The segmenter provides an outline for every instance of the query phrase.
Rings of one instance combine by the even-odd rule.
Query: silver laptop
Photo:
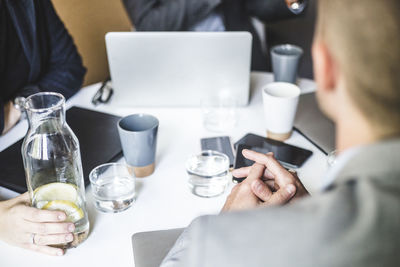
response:
[[[137,233],[132,236],[132,242],[134,257],[135,267],[158,267],[166,256],[175,243],[178,238],[182,233],[184,229],[171,229],[169,230],[165,230],[146,232]]]
[[[111,32],[106,35],[106,46],[114,95],[111,101],[111,105],[126,106],[166,107],[171,106],[200,106],[202,100],[221,94],[229,94],[236,99],[238,106],[247,105],[249,98],[251,52],[252,35],[247,32]]]

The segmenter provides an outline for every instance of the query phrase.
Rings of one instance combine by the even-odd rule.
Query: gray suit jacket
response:
[[[253,267],[262,266],[288,267],[299,266],[400,266],[400,139],[383,142],[363,147],[358,153],[342,170],[331,187],[320,194],[285,206],[264,208],[250,211],[225,214],[217,216],[206,216],[196,219],[181,236],[161,266],[196,266],[201,267],[210,266],[249,266]]]

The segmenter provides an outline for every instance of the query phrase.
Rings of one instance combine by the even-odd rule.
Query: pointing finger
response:
[[[238,169],[236,169],[232,171],[232,175],[237,178],[241,178],[246,177],[249,175],[251,168],[251,166],[247,167],[243,167]]]

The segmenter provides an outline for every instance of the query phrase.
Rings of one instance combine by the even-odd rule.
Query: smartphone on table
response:
[[[236,169],[238,168],[250,166],[254,164],[254,162],[247,159],[243,156],[242,151],[244,149],[248,149],[265,154],[269,152],[273,152],[275,157],[285,168],[289,169],[293,169],[301,167],[312,154],[312,151],[278,141],[267,138],[253,134],[248,134],[234,144],[236,151],[236,157],[234,167]],[[236,182],[241,182],[243,179],[233,177]]]

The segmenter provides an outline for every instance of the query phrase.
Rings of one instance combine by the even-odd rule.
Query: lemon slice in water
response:
[[[78,194],[76,186],[72,184],[55,182],[56,183],[51,183],[41,186],[34,191],[34,200],[36,203],[44,201],[49,202],[47,201],[60,200],[66,200],[71,202],[76,203],[78,198]]]
[[[42,207],[42,209],[49,210],[54,210],[63,211],[66,213],[67,217],[66,221],[71,222],[75,222],[83,218],[84,214],[82,209],[80,208],[74,203],[70,201],[64,200],[52,200],[54,201],[49,201],[47,204]]]

